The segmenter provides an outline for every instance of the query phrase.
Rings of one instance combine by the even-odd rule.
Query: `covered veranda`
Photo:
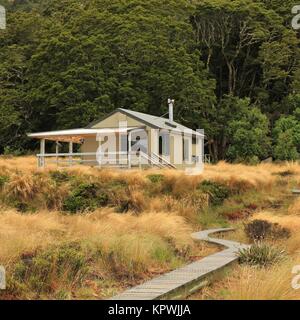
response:
[[[136,130],[141,130],[141,128],[135,127],[126,128],[115,128],[93,129],[76,129],[44,132],[28,134],[28,137],[40,140],[40,152],[37,156],[38,162],[38,167],[44,168],[47,163],[52,163],[63,166],[72,166],[78,164],[85,164],[97,166],[102,166],[102,159],[109,157],[115,160],[117,165],[117,159],[121,160],[123,166],[131,167],[132,163],[132,159],[134,155],[131,150],[131,133]],[[119,152],[117,146],[114,146],[114,151],[109,151],[101,150],[101,142],[103,138],[110,135],[115,135],[117,136],[122,135],[127,137],[128,141],[127,146],[128,150]],[[74,144],[82,145],[86,139],[93,139],[97,144],[96,148],[91,152],[74,152]],[[55,153],[47,153],[46,146],[47,141],[55,142]],[[68,144],[68,152],[62,154],[60,151],[62,144]]]

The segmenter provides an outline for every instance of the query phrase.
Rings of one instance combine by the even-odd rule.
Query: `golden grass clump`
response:
[[[69,192],[69,185],[65,184],[58,185],[48,177],[50,176],[45,173],[37,172],[32,174],[28,173],[17,172],[13,172],[9,177],[8,182],[4,186],[3,193],[4,191],[4,199],[14,202],[26,203],[31,205],[36,206],[41,209],[57,210],[61,210],[63,205],[64,200],[67,196]]]
[[[208,165],[206,166],[203,174],[203,178],[217,181],[224,182],[233,189],[237,187],[246,189],[250,188],[271,187],[275,181],[276,177],[272,174],[274,170],[276,170],[277,166],[272,164],[262,164],[255,166],[250,166],[242,164],[230,164],[222,161],[215,165]]]
[[[262,211],[257,213],[251,218],[254,219],[258,219],[265,220],[269,221],[273,223],[277,223],[284,227],[288,228],[293,232],[291,233],[296,233],[300,231],[300,216],[283,214],[281,215],[277,215],[270,211]]]
[[[26,201],[31,200],[39,193],[48,185],[48,181],[43,177],[39,175],[25,174],[17,173],[13,173],[10,177],[8,182],[5,186],[4,190],[7,195],[16,198],[21,201]]]
[[[170,190],[175,197],[179,197],[182,198],[187,194],[193,192],[201,181],[202,179],[201,175],[195,176],[188,176],[184,174],[184,173],[180,171],[168,170],[164,170],[162,174],[164,175],[164,179],[163,183],[165,187],[165,189]]]
[[[1,173],[14,171],[15,170],[19,170],[25,172],[31,172],[37,170],[37,161],[35,157],[34,156],[14,157],[0,156],[0,163]]]
[[[71,234],[79,235],[79,238],[91,235],[104,234],[108,234],[117,236],[121,234],[146,234],[144,233],[154,234],[172,242],[176,248],[180,250],[193,244],[190,235],[192,231],[189,225],[185,222],[183,218],[170,213],[158,212],[149,212],[137,216],[130,214],[124,215],[116,214],[111,210],[102,209],[104,210],[99,210],[87,216],[80,215],[71,217],[66,217],[64,221],[67,225],[67,228]]]
[[[226,279],[217,283],[210,288],[205,288],[198,298],[203,299],[215,299],[238,300],[300,300],[300,291],[293,289],[291,284],[293,279],[292,268],[297,265],[297,261],[287,261],[268,269],[262,268],[239,266],[234,269]]]
[[[47,192],[44,195],[45,200],[44,205],[45,209],[47,209],[51,210],[58,211],[62,210],[64,202],[69,193],[69,191],[70,187],[66,184],[61,184],[63,185],[58,186],[54,184],[50,184],[49,183]]]
[[[65,233],[65,226],[56,216],[48,213],[42,213],[31,215],[21,215],[13,210],[7,210],[0,214],[0,240],[1,244],[0,249],[0,259],[2,264],[6,265],[15,260],[23,253],[35,251],[38,247],[44,248],[49,245],[60,242]]]
[[[193,192],[188,194],[184,197],[180,199],[175,198],[169,195],[165,195],[158,197],[153,197],[149,203],[148,202],[147,211],[152,212],[170,212],[185,218],[190,222],[194,222],[198,215],[199,210],[208,206],[209,199],[209,195],[202,193]],[[196,227],[199,229],[199,226]]]
[[[298,198],[289,206],[288,210],[288,213],[292,215],[300,215],[300,198]]]

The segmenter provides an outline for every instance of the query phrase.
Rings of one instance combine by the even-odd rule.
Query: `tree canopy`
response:
[[[284,121],[291,121],[292,128],[297,128],[299,120],[296,110],[300,107],[300,58],[299,33],[291,28],[291,8],[297,1],[259,0],[182,0],[150,1],[136,0],[22,0],[8,1],[0,0],[7,9],[7,30],[0,30],[0,154],[7,146],[11,150],[32,150],[37,146],[25,137],[27,132],[81,127],[118,107],[159,115],[167,112],[166,98],[172,97],[176,100],[175,120],[195,129],[204,128],[207,137],[206,151],[215,160],[240,161],[271,156],[280,159],[297,158],[300,150],[294,136],[298,129],[290,131],[282,129]],[[284,143],[288,143],[294,148],[290,155],[284,155]]]

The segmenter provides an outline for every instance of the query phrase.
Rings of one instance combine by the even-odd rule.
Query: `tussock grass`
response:
[[[83,203],[83,197],[70,198],[76,188],[82,189],[83,185],[95,185],[102,189],[108,198],[108,205],[114,207],[120,212],[156,212],[165,211],[175,213],[186,218],[191,222],[197,220],[197,213],[218,199],[220,205],[224,198],[224,189],[229,194],[236,194],[255,188],[268,188],[276,178],[259,167],[256,168],[238,165],[234,166],[222,163],[216,166],[208,166],[204,174],[196,176],[187,176],[180,170],[167,170],[125,171],[93,168],[81,166],[68,168],[61,170],[51,166],[44,170],[34,168],[35,162],[33,157],[22,157],[20,158],[0,158],[0,167],[5,175],[1,183],[0,196],[6,204],[22,211],[29,211],[48,210],[59,211],[65,209],[73,212],[90,211],[99,205],[87,202]],[[70,210],[70,202],[66,205],[68,196],[74,204]]]
[[[65,216],[58,213],[53,213],[41,212],[29,215],[21,215],[11,209],[0,214],[0,238],[2,244],[0,248],[0,260],[6,263],[15,260],[23,252],[32,252],[39,248],[43,248],[50,244],[57,244],[67,241],[79,241],[88,240],[96,237],[108,245],[113,238],[117,238],[123,234],[141,235],[146,234],[152,234],[164,239],[168,242],[172,243],[177,250],[184,251],[193,245],[190,235],[192,231],[190,226],[186,223],[182,217],[166,213],[147,213],[138,217],[133,215],[121,215],[114,213],[109,209],[103,209],[89,215]]]
[[[292,232],[293,233],[297,233],[300,229],[300,216],[286,214],[283,212],[279,215],[271,211],[266,210],[264,211],[258,212],[258,213],[254,215],[252,219],[257,219],[266,220],[273,223],[277,223],[284,227],[289,228]]]
[[[291,272],[293,267],[299,263],[299,261],[287,261],[268,269],[246,266],[238,266],[232,270],[229,275],[221,281],[217,282],[211,287],[206,288],[197,296],[192,297],[200,299],[251,300],[300,300],[300,291],[292,288],[291,284],[293,276]]]
[[[289,206],[288,211],[288,213],[292,215],[299,215],[300,217],[300,198],[298,198]]]

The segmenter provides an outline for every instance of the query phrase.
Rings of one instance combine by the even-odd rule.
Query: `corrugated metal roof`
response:
[[[130,110],[128,109],[118,108],[106,117],[104,119],[97,121],[93,122],[88,128],[91,128],[105,119],[114,114],[117,112],[120,112],[140,121],[154,128],[156,128],[175,131],[180,132],[186,132],[187,134],[191,133],[199,136],[203,136],[204,135],[200,133],[193,130],[174,121],[172,122],[167,118],[152,115],[135,111]]]

